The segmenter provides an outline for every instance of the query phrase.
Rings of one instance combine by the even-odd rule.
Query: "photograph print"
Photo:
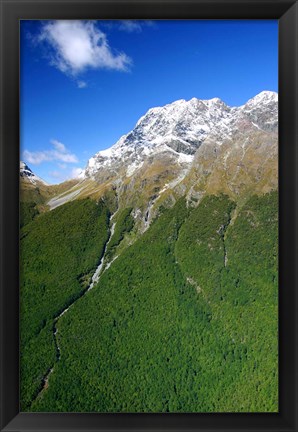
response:
[[[20,412],[90,413],[278,413],[278,42],[278,20],[20,20],[20,401]]]

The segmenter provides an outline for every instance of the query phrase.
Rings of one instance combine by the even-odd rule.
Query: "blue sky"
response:
[[[128,133],[143,114],[151,107],[164,105],[179,99],[206,99],[218,97],[231,106],[239,106],[263,90],[277,91],[278,73],[278,21],[207,21],[179,21],[21,21],[21,157],[35,173],[50,183],[57,183],[76,175],[80,168],[84,168],[89,158],[100,150],[110,147],[124,134]]]

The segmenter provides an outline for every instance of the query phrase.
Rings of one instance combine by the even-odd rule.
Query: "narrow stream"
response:
[[[228,262],[228,258],[226,249],[225,240],[223,236],[223,241],[224,257],[224,267],[226,267]]]
[[[81,296],[76,299],[61,312],[58,316],[54,318],[52,331],[53,333],[54,342],[56,350],[56,363],[60,361],[61,353],[60,347],[58,343],[57,335],[58,331],[57,325],[59,320],[74,304],[91,290],[98,282],[102,274],[105,270],[102,273],[102,269],[105,261],[105,256],[107,249],[109,243],[114,233],[116,223],[113,221],[110,231],[108,240],[105,245],[102,257],[92,277],[90,285],[83,292]],[[39,398],[42,394],[48,387],[49,377],[54,372],[54,364],[47,372],[43,378],[42,381],[41,389],[35,399],[35,400]],[[111,216],[110,220],[111,222],[116,213],[116,212]],[[106,268],[108,268],[110,263],[109,262]]]
[[[113,222],[110,232],[109,238],[105,246],[102,258],[94,274],[93,274],[90,286],[87,288],[86,293],[92,289],[97,282],[98,282],[101,275],[102,268],[104,263],[105,259],[104,259],[107,248],[110,241],[113,236],[115,229],[116,222]]]

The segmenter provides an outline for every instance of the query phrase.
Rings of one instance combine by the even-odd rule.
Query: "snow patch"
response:
[[[155,107],[148,110],[138,121],[134,129],[127,134],[122,136],[111,148],[99,152],[89,160],[86,170],[86,177],[93,177],[100,169],[109,169],[119,173],[119,167],[125,168],[127,177],[132,176],[141,166],[148,156],[153,156],[159,153],[171,151],[177,158],[177,163],[191,163],[193,154],[206,139],[220,146],[225,141],[232,138],[235,132],[246,134],[248,128],[256,128],[261,129],[263,123],[256,124],[256,118],[263,118],[264,125],[271,127],[278,123],[278,113],[277,106],[278,96],[276,92],[264,91],[249,100],[246,104],[239,107],[231,107],[227,105],[219,98],[213,98],[209,100],[202,100],[194,98],[188,101],[181,99],[161,107]],[[268,109],[270,109],[270,115],[268,120]]]
[[[34,173],[33,172],[23,161],[20,161],[20,176],[23,177],[27,178],[33,185],[36,185],[37,182],[39,182],[45,185],[45,186],[49,186],[50,185],[41,178]]]
[[[126,175],[128,177],[132,176],[138,169],[142,167],[143,163],[144,162],[138,163],[139,162],[135,162],[133,163],[127,168]]]

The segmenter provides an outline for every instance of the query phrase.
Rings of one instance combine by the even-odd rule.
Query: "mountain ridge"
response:
[[[255,193],[259,195],[278,188],[278,93],[263,91],[238,107],[230,107],[218,98],[203,100],[193,98],[188,101],[181,99],[165,106],[151,108],[138,120],[133,130],[124,135],[110,148],[100,151],[90,158],[82,175],[71,183],[62,183],[56,194],[52,192],[47,203],[50,210],[72,200],[89,197],[96,200],[105,199],[113,209],[131,207],[140,223],[142,231],[147,228],[157,213],[160,206],[172,206],[181,196],[185,196],[189,205],[196,206],[205,194],[225,193],[235,200],[242,200]]]
[[[188,101],[181,99],[161,107],[155,107],[148,110],[146,114],[138,120],[134,129],[121,137],[115,144],[108,149],[100,151],[90,158],[85,169],[84,178],[94,178],[99,170],[108,168],[115,169],[120,158],[122,163],[127,159],[130,163],[125,174],[129,177],[142,166],[143,160],[154,152],[172,151],[182,155],[182,162],[190,163],[192,158],[186,156],[194,154],[202,142],[207,138],[212,138],[219,144],[225,139],[231,138],[234,130],[238,127],[246,129],[249,125],[253,128],[266,131],[272,127],[277,128],[277,106],[278,96],[276,92],[263,91],[239,107],[230,107],[218,98],[203,100],[193,98]],[[266,117],[266,113],[261,112],[261,116],[263,120],[259,121],[260,114],[257,108],[263,105],[267,108],[276,105],[270,112],[275,117],[272,124]],[[256,123],[251,120],[251,125],[247,122],[251,117]]]

